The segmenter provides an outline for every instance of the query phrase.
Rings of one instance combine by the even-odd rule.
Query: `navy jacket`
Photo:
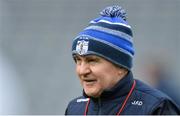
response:
[[[98,98],[92,98],[88,97],[83,91],[83,96],[77,98],[73,100],[69,103],[65,113],[65,115],[84,115],[85,109],[86,111],[86,106],[88,102],[88,98],[90,98],[90,100],[87,110],[88,108],[87,114],[90,115],[116,115],[119,111],[120,107],[121,108],[124,101],[129,92],[132,87],[133,83],[134,80],[131,71],[129,74],[117,83],[117,85],[110,90],[104,91],[100,97]],[[176,114],[180,115],[180,111],[179,106],[176,105],[168,96],[161,92],[157,90],[152,88],[138,80],[135,80],[136,84],[134,89],[125,106],[124,105],[124,109],[121,113],[121,114],[128,115],[134,115],[132,114],[140,115],[163,114],[172,114],[176,115]]]

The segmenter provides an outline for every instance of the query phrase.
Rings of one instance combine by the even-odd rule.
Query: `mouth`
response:
[[[83,80],[85,84],[86,85],[91,86],[97,82],[97,80],[95,79],[83,79]]]

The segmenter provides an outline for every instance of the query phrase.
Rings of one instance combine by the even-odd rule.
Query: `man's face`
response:
[[[110,62],[102,58],[95,55],[91,55],[83,56],[76,55],[74,56],[76,63],[76,71],[79,77],[81,83],[85,92],[88,96],[97,97],[99,97],[101,94],[105,89],[109,89],[113,87],[127,72],[125,69],[120,68],[116,66]]]

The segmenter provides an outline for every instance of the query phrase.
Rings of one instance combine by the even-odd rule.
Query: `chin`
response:
[[[88,95],[88,96],[96,98],[100,96],[100,94],[96,92],[93,92],[85,90],[86,95]]]

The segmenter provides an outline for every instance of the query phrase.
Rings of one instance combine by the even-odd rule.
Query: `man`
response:
[[[69,103],[65,113],[67,115],[107,115],[134,114],[138,115],[141,114],[145,115],[150,114],[180,114],[179,107],[167,96],[161,92],[150,87],[146,85],[140,81],[134,79],[131,71],[134,52],[132,36],[132,31],[126,20],[126,13],[121,7],[117,6],[111,6],[106,8],[100,13],[101,15],[99,18],[92,20],[87,28],[86,28],[74,39],[72,47],[72,52],[76,65],[76,71],[79,77],[81,84],[83,87],[83,95],[73,100]]]

